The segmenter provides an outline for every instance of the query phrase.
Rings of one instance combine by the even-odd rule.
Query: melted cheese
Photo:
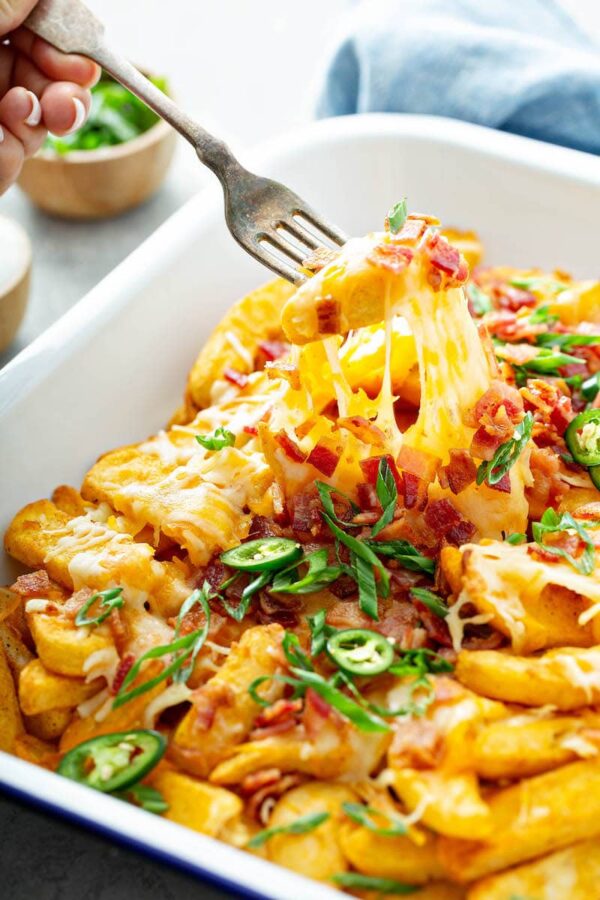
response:
[[[444,620],[447,625],[452,641],[453,648],[457,653],[462,647],[462,643],[464,639],[464,630],[466,625],[471,624],[476,625],[489,623],[493,617],[490,613],[479,613],[470,617],[461,617],[460,612],[465,605],[471,602],[469,597],[463,592],[454,604],[450,607],[447,615]]]

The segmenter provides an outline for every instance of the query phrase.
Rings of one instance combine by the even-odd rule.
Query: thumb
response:
[[[24,20],[36,4],[37,0],[0,0],[0,37],[17,28]]]

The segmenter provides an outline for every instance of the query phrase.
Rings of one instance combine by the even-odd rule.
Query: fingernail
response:
[[[1,125],[0,128],[0,142],[1,144],[4,140],[4,131]]]
[[[85,105],[79,98],[72,98],[72,101],[75,108],[75,118],[71,127],[68,132],[69,134],[78,130],[84,123],[86,118],[87,112]]]
[[[27,93],[31,99],[32,108],[29,115],[24,121],[25,124],[29,126],[36,126],[40,124],[42,115],[41,105],[36,95],[32,91],[27,91]]]

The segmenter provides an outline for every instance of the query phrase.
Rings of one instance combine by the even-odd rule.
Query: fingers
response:
[[[13,30],[22,23],[36,4],[37,0],[0,0],[0,37]]]
[[[0,154],[6,151],[5,143],[9,143],[9,155],[12,159],[13,151],[11,137],[15,138],[22,145],[22,158],[32,156],[41,147],[46,135],[46,130],[42,123],[42,110],[40,102],[35,94],[22,87],[17,87],[12,89],[0,100],[0,125],[3,129],[5,138],[0,147]]]
[[[101,71],[98,65],[85,57],[73,54],[63,54],[25,28],[20,28],[10,36],[11,45],[21,53],[28,56],[46,78],[56,81],[68,81],[89,89],[99,80]]]
[[[17,178],[21,170],[25,157],[23,144],[13,135],[7,129],[0,125],[0,195],[6,191]]]
[[[62,136],[80,128],[86,120],[91,104],[91,96],[89,92],[78,85],[64,82],[55,82],[46,87],[41,98],[42,119],[47,129],[54,134]]]

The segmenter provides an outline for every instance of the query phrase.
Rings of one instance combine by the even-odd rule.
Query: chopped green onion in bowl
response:
[[[125,143],[145,133],[159,121],[159,117],[134,95],[108,75],[104,74],[92,91],[92,104],[89,116],[85,124],[77,132],[61,137],[49,135],[43,148],[52,150],[62,155],[75,151],[90,151]],[[164,93],[169,93],[166,78],[149,76],[149,80]]]

